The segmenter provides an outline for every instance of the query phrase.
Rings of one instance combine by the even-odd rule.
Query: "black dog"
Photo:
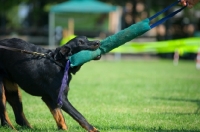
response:
[[[68,85],[64,90],[62,99],[63,105],[61,108],[57,105],[58,94],[60,89],[63,76],[64,72],[64,68],[69,56],[74,54],[82,50],[93,50],[97,49],[100,45],[100,41],[88,41],[86,37],[76,37],[63,46],[59,47],[54,50],[48,50],[38,46],[26,42],[20,39],[15,38],[11,39],[0,40],[0,112],[1,124],[2,126],[7,125],[14,129],[15,129],[11,123],[7,114],[6,109],[6,100],[12,106],[17,124],[31,128],[32,128],[25,116],[23,112],[22,104],[21,99],[21,95],[18,86],[28,93],[35,96],[41,96],[43,100],[49,108],[56,122],[59,129],[67,130],[67,128],[64,117],[61,112],[61,109],[68,113],[71,117],[75,119],[83,128],[90,132],[98,132],[98,130],[86,121],[86,120],[71,104],[68,100],[67,96],[69,88],[69,83],[72,78],[71,74],[75,74],[79,70],[81,66],[70,68],[68,74],[69,78],[67,83]],[[20,50],[21,52],[30,51],[32,53],[23,53],[15,52]],[[37,53],[42,53],[45,55],[35,54]]]

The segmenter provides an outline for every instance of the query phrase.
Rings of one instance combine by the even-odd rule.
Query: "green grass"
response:
[[[85,116],[87,120],[102,132],[134,132],[132,131],[141,132],[196,132],[200,131],[200,71],[196,70],[194,61],[180,61],[178,66],[173,65],[172,61],[162,60],[134,60],[132,61],[92,61],[84,65],[78,73],[74,77],[70,86],[69,99],[76,108]],[[39,97],[34,97],[22,92],[23,96],[24,111],[29,121],[35,129],[31,130],[22,128],[15,123],[13,113],[9,105],[7,108],[11,119],[14,125],[19,131],[30,132],[51,132],[58,131],[54,120],[48,109]],[[64,113],[65,118],[70,132],[85,132],[85,130],[80,127],[78,123],[71,118],[71,117]],[[11,129],[0,127],[0,132],[9,131]]]

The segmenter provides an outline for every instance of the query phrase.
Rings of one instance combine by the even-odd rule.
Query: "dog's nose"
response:
[[[96,44],[98,46],[100,46],[100,41],[96,41],[95,45]]]

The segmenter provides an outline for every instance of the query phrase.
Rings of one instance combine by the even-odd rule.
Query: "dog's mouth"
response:
[[[92,60],[100,60],[101,59],[101,55],[99,55]]]
[[[92,43],[94,44],[91,45],[91,49],[94,50],[98,49],[100,46],[100,41],[96,41]]]

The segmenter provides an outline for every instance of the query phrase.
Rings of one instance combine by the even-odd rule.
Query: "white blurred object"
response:
[[[199,49],[197,54],[196,61],[196,67],[199,71],[200,69],[200,49]]]
[[[179,51],[177,49],[174,53],[174,56],[173,63],[176,67],[177,66],[179,61]]]

